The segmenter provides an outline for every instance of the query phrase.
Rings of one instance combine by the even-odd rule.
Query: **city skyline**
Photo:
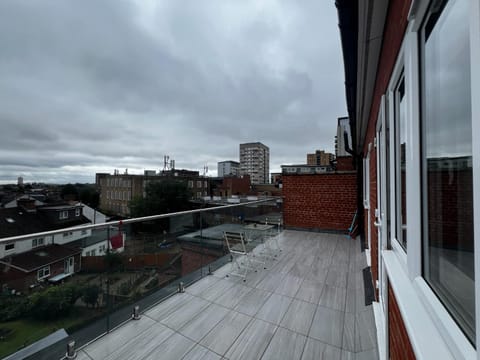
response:
[[[281,164],[298,163],[309,149],[318,148],[333,152],[337,117],[346,115],[343,81],[343,65],[334,3],[311,1],[297,3],[257,2],[228,3],[216,1],[191,3],[186,7],[174,1],[158,2],[143,1],[78,3],[1,1],[0,6],[0,116],[0,183],[14,183],[20,175],[28,182],[66,183],[71,182],[93,182],[95,173],[128,168],[130,173],[142,173],[146,169],[162,169],[164,154],[176,160],[176,167],[201,171],[206,164],[209,168],[209,176],[216,176],[216,162],[239,158],[238,144],[259,141],[269,145],[271,154],[270,170],[278,173]]]

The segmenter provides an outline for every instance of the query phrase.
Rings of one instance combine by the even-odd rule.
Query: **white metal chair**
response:
[[[229,252],[231,256],[232,264],[232,272],[228,275],[238,276],[243,278],[245,282],[248,271],[256,271],[259,269],[253,264],[260,262],[253,258],[253,254],[247,250],[247,241],[244,233],[240,232],[232,232],[224,231],[224,238]]]
[[[265,220],[265,225],[271,225],[272,227],[266,231],[264,242],[265,243],[265,247],[271,255],[271,256],[276,257],[279,255],[282,250],[280,247],[278,240],[281,230],[281,224],[279,219],[277,226],[269,222],[268,218],[267,217]]]

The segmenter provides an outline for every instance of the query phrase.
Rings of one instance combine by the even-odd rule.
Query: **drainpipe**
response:
[[[357,170],[357,177],[356,181],[357,185],[357,212],[358,230],[361,238],[362,244],[362,250],[365,246],[364,220],[363,207],[363,180],[364,176],[363,171],[362,154],[358,154],[350,147],[348,135],[347,131],[344,131],[344,138],[345,148],[346,152],[352,155],[352,160],[354,168]]]

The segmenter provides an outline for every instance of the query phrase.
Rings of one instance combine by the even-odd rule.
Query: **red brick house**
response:
[[[19,291],[23,291],[44,281],[57,282],[81,270],[82,239],[90,238],[91,230],[69,230],[68,228],[89,223],[88,219],[82,215],[82,205],[58,204],[52,204],[35,207],[34,200],[24,200],[18,202],[18,207],[4,209],[0,209],[0,237],[4,240],[0,246],[0,287],[6,287]],[[66,231],[60,231],[56,234],[46,236],[42,234],[48,231],[64,229]],[[18,236],[23,236],[22,240],[15,239]]]
[[[41,282],[48,281],[54,284],[81,270],[81,257],[82,249],[65,245],[61,245],[53,244],[15,255],[6,258],[0,259],[0,285],[19,291],[24,291],[29,288],[35,286]]]
[[[380,358],[401,359],[480,359],[477,346],[480,342],[480,282],[475,280],[480,266],[480,252],[476,251],[480,240],[480,30],[480,2],[476,0],[379,0],[364,2],[337,0],[345,70],[346,95],[352,136],[352,148],[357,166],[359,191],[357,202],[364,241],[370,252],[373,283],[376,299],[375,310]]]

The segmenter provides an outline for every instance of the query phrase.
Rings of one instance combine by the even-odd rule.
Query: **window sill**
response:
[[[379,360],[387,360],[387,356],[386,352],[387,346],[387,340],[385,332],[385,316],[379,302],[373,302],[372,305],[375,319],[377,334],[377,339],[379,356]]]
[[[417,359],[422,360],[441,359],[445,360],[454,358],[449,345],[442,336],[443,334],[437,326],[422,300],[415,282],[413,284],[409,279],[404,268],[395,251],[389,250],[383,250],[382,255],[388,276],[389,282],[391,285],[405,325],[412,346]],[[435,312],[435,309],[430,310]]]
[[[456,356],[456,358],[469,359],[477,359],[476,351],[463,333],[426,282],[421,276],[414,279],[414,286],[427,311],[429,312],[431,317],[451,350]]]

